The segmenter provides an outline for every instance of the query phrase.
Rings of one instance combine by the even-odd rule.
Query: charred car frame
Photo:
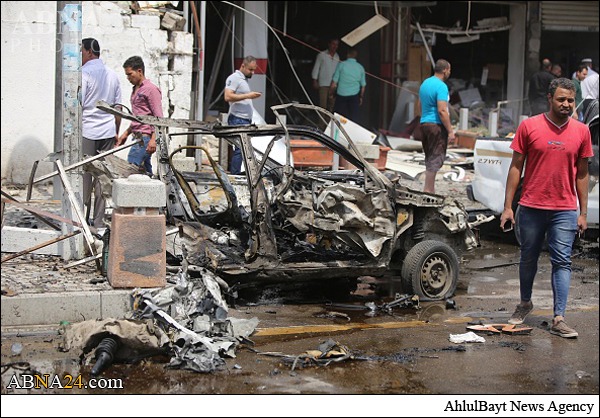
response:
[[[324,283],[336,279],[355,280],[362,275],[400,278],[405,292],[417,294],[423,300],[440,300],[452,296],[457,286],[460,254],[478,246],[479,242],[473,228],[484,220],[468,223],[469,215],[455,198],[420,192],[403,186],[397,176],[388,176],[364,159],[344,129],[331,113],[315,106],[298,104],[275,105],[272,109],[278,119],[291,112],[316,112],[326,121],[332,121],[348,143],[347,147],[314,127],[279,124],[269,125],[225,126],[215,123],[131,115],[101,102],[99,108],[129,119],[156,126],[158,161],[157,175],[167,186],[167,205],[165,213],[168,223],[179,227],[177,253],[172,255],[192,265],[210,269],[230,285],[251,286],[260,283],[319,281]],[[291,163],[290,138],[309,139],[317,141],[354,165],[358,169],[329,171],[299,171]],[[194,145],[180,147],[169,152],[173,135],[212,135],[242,149],[245,175],[231,176],[211,157],[206,148]],[[177,153],[200,150],[210,162],[210,167],[196,172],[181,172],[176,169],[173,158]],[[284,145],[285,159],[279,164],[272,154],[276,144]],[[263,152],[258,152],[254,142],[258,139],[266,140]],[[178,128],[183,132],[171,133],[171,128]]]

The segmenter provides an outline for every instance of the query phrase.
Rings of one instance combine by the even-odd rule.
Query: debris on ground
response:
[[[256,353],[269,356],[280,357],[284,363],[291,364],[291,368],[292,372],[296,367],[323,366],[327,366],[332,363],[338,363],[355,358],[348,348],[331,339],[329,339],[320,344],[316,350],[308,350],[298,355],[287,355],[282,353],[272,352],[259,352],[254,350]]]
[[[151,356],[167,353],[169,338],[160,328],[155,326],[152,321],[109,318],[102,320],[88,320],[63,326],[62,330],[63,340],[58,349],[64,351],[81,351],[80,358],[82,364],[88,365],[94,362],[94,351],[104,338],[111,337],[119,341],[119,347],[113,354],[112,362],[127,363],[132,363]]]
[[[222,297],[218,282],[210,271],[204,271],[199,278],[189,278],[186,271],[180,271],[175,284],[158,289],[136,289],[132,292],[133,310],[130,314],[132,318],[124,319],[91,320],[65,326],[63,350],[81,350],[82,364],[96,363],[92,370],[97,374],[115,362],[132,363],[153,355],[166,355],[172,357],[167,367],[184,369],[206,373],[221,369],[225,364],[223,357],[235,357],[235,349],[240,342],[249,342],[248,338],[254,331],[258,323],[258,318],[247,319],[227,318],[228,307]]]
[[[512,348],[517,351],[521,351],[521,352],[526,350],[526,346],[522,343],[512,342],[504,341],[502,341],[498,344],[502,347],[508,347]]]
[[[351,321],[351,318],[346,314],[338,312],[332,311],[328,311],[323,313],[321,313],[314,316],[321,318],[334,319],[343,319],[347,321]]]
[[[485,324],[471,325],[467,326],[467,329],[478,332],[485,332],[489,335],[498,334],[522,335],[529,334],[533,328],[524,326],[504,323],[500,324]]]
[[[450,334],[449,337],[449,341],[455,343],[455,344],[468,343],[472,342],[475,343],[482,343],[486,341],[483,337],[479,336],[473,332],[466,332],[468,333],[460,334]]]
[[[417,310],[420,309],[419,296],[415,294],[402,294],[396,293],[394,299],[394,300],[379,305],[371,301],[367,302],[363,305],[359,305],[338,303],[331,303],[326,306],[344,310],[364,310],[368,311],[365,315],[374,316],[381,313],[392,315],[393,309],[397,308],[401,309],[410,308]]]

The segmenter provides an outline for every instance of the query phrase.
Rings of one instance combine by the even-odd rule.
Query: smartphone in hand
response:
[[[502,229],[503,229],[503,232],[509,232],[513,230],[513,223],[509,221],[505,223]]]

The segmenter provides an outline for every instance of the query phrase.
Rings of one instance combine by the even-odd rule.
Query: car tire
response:
[[[456,289],[459,271],[459,261],[455,251],[447,244],[439,241],[427,240],[418,243],[408,252],[403,263],[401,274],[403,287],[405,292],[418,295],[421,300],[442,300],[452,296]]]
[[[471,201],[476,201],[475,196],[474,198],[473,186],[471,185],[467,185],[466,190],[467,198]]]

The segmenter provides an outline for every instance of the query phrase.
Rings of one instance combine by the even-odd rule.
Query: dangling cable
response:
[[[469,29],[471,17],[471,1],[468,1],[468,17],[466,26],[466,30],[465,32],[466,36],[470,37],[469,33]]]

